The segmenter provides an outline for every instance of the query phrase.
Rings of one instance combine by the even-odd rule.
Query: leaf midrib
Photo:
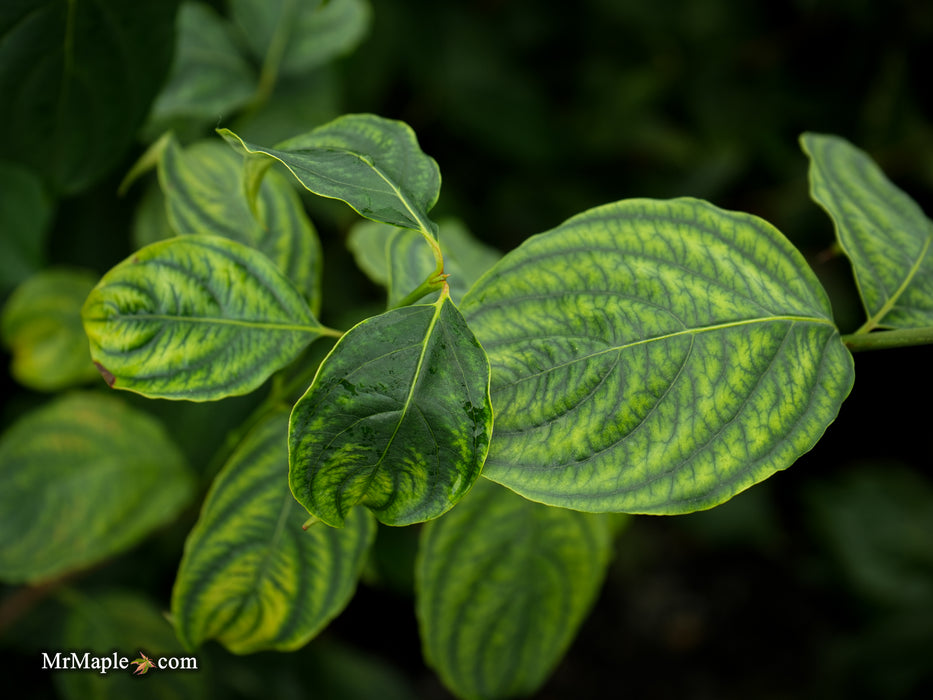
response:
[[[756,318],[710,325],[696,328],[689,328],[661,335],[612,346],[552,366],[532,374],[524,376],[503,386],[512,387],[522,382],[533,379],[561,368],[569,366],[578,362],[591,359],[608,353],[620,351],[637,346],[683,336],[695,335],[700,333],[711,332],[731,328],[770,322],[809,323],[820,325],[826,325],[836,330],[835,324],[827,319],[817,317],[795,316],[788,315],[784,316],[773,316]]]
[[[386,456],[407,416],[412,405],[414,393],[420,381],[424,360],[433,332],[441,313],[442,306],[446,299],[442,297],[435,305],[435,311],[425,332],[420,354],[415,369],[408,394],[399,412],[399,418],[394,429],[377,461],[373,465],[366,480],[366,486],[363,493],[367,493],[377,471],[381,468]]]
[[[901,284],[875,314],[870,317],[858,332],[867,332],[877,327],[883,319],[897,304],[915,277],[922,264],[926,258],[933,240],[933,233],[928,233],[922,247],[921,251],[916,260],[909,270]]]
[[[291,511],[291,504],[295,501],[290,491],[286,491],[280,508],[275,527],[267,542],[263,547],[262,559],[254,569],[248,585],[242,589],[242,593],[236,607],[237,613],[231,617],[230,621],[218,638],[223,639],[230,626],[251,599],[260,597],[261,584],[264,580],[275,579],[268,575],[269,563],[276,552],[285,531],[285,527]]]
[[[278,154],[283,154],[287,156],[306,154],[313,159],[313,151],[318,150],[326,152],[343,154],[354,158],[363,163],[384,181],[398,200],[402,204],[419,231],[425,234],[430,234],[431,229],[427,224],[424,217],[390,177],[370,159],[350,149],[335,146],[319,147],[313,147],[292,151],[284,151],[276,149],[260,149],[253,151],[247,147],[247,151],[254,153],[263,153],[278,160],[298,178],[298,175],[287,161]],[[305,168],[316,176],[338,184],[363,190],[367,189],[356,183],[341,181],[328,174],[321,173],[310,168]],[[346,202],[341,196],[336,198]],[[321,196],[328,196],[316,191]],[[241,138],[241,144],[246,145]],[[380,191],[372,189],[373,193]]]
[[[116,314],[108,317],[88,318],[88,322],[110,323],[139,321],[152,322],[160,322],[214,325],[221,325],[238,326],[248,328],[259,328],[265,330],[277,330],[303,332],[319,334],[323,330],[323,326],[315,326],[303,324],[282,323],[206,316],[196,317],[177,316],[162,314]]]

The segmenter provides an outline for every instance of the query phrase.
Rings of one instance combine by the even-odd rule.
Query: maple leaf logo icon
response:
[[[134,675],[144,675],[149,669],[154,668],[154,664],[150,658],[140,651],[140,657],[130,663],[137,665],[137,669],[134,671]]]

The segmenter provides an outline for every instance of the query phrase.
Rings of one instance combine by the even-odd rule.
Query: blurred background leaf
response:
[[[55,0],[21,0],[5,3],[0,11],[0,94],[4,95],[5,108],[0,113],[0,133],[6,134],[0,145],[0,154],[34,168],[53,191],[74,194],[97,182],[127,153],[168,71],[174,44],[174,18],[178,0],[140,0],[131,4],[116,0],[62,3]]]

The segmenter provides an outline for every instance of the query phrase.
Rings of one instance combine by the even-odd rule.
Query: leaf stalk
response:
[[[847,348],[852,352],[933,344],[933,327],[924,327],[922,328],[900,329],[868,333],[863,331],[859,331],[843,336],[842,339]]]

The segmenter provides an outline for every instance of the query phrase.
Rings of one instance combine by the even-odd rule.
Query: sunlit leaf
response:
[[[88,351],[88,342],[81,323],[81,304],[96,283],[96,275],[84,270],[49,268],[35,275],[18,287],[4,306],[0,323],[3,342],[12,352],[11,374],[21,383],[31,388],[44,391],[55,391],[86,382],[98,376]]]
[[[679,513],[710,508],[789,465],[814,445],[837,413],[853,382],[852,358],[840,340],[825,293],[799,253],[776,229],[755,216],[725,211],[696,199],[628,200],[586,211],[551,231],[531,238],[506,256],[478,282],[463,301],[464,316],[491,358],[496,429],[483,475],[537,501],[588,511]]]
[[[4,105],[0,112],[0,132],[9,135],[0,146],[0,156],[24,163],[43,176],[53,190],[71,193],[87,188],[112,168],[133,144],[138,129],[170,68],[177,0],[96,0],[92,2],[49,0],[20,0],[0,3],[0,91]]]
[[[812,198],[824,208],[834,222],[839,243],[852,262],[855,278],[869,319],[866,327],[913,328],[933,325],[933,225],[914,200],[891,182],[868,155],[841,137],[807,133],[800,138],[803,148],[810,158],[810,185]]]
[[[196,648],[209,639],[216,639],[234,653],[243,654],[267,649],[294,650],[304,645],[343,609],[352,596],[376,528],[372,516],[362,507],[350,512],[345,528],[312,527],[305,531],[302,527],[308,513],[296,502],[288,487],[288,414],[283,412],[264,421],[247,436],[214,482],[199,519],[188,538],[173,593],[172,609],[178,634],[189,648]]]
[[[247,143],[228,129],[217,130],[235,149],[250,154],[265,154],[284,164],[305,188],[318,195],[344,201],[364,217],[398,226],[435,233],[437,227],[426,215],[438,199],[440,188],[440,174],[436,162],[421,151],[414,133],[406,123],[366,114],[342,116],[305,134],[292,138],[272,148]]]
[[[322,260],[320,242],[295,189],[285,177],[274,171],[267,172],[261,182],[254,214],[245,192],[243,158],[218,140],[204,141],[182,149],[175,139],[169,138],[159,163],[159,179],[165,195],[169,223],[177,234],[206,234],[221,235],[250,246],[266,254],[309,300],[313,311],[319,310]]]
[[[300,2],[289,0],[230,0],[231,18],[239,25],[253,55],[265,64],[274,63],[281,74],[301,73],[323,64],[354,49],[364,37],[370,24],[371,10],[367,0],[304,0]]]
[[[388,307],[394,306],[426,279],[435,268],[435,261],[432,253],[420,234],[410,229],[403,229],[371,221],[361,221],[351,229],[347,243],[359,266],[373,282],[388,287]],[[444,256],[444,269],[450,289],[451,298],[456,304],[482,274],[500,258],[501,254],[474,238],[458,219],[439,220],[438,241]],[[440,292],[426,297],[424,301],[434,301]]]
[[[147,674],[148,683],[133,675],[137,667],[130,664],[124,669],[116,668],[103,674],[97,670],[70,672],[50,671],[65,700],[85,700],[90,697],[99,700],[122,700],[129,697],[141,700],[198,700],[209,695],[211,677],[206,658],[193,656],[184,652],[162,610],[152,601],[136,593],[117,590],[107,590],[88,595],[69,591],[64,597],[69,604],[68,613],[61,625],[62,637],[58,647],[50,653],[52,657],[60,649],[63,656],[70,656],[70,650],[80,650],[79,658],[87,651],[90,657],[111,660],[125,658],[131,661],[145,654],[154,664]],[[178,665],[177,669],[159,667],[160,658],[164,667],[171,659]]]
[[[210,7],[202,2],[184,2],[178,11],[175,54],[168,79],[152,105],[147,132],[157,135],[169,128],[192,124],[200,127],[216,125],[219,120],[226,118],[249,101],[257,87],[258,77],[256,71],[243,56],[233,36],[233,27]]]
[[[452,512],[424,526],[416,569],[417,592],[416,607],[425,656],[451,690],[463,698],[500,698],[526,696],[538,688],[547,678],[569,646],[602,585],[612,550],[612,528],[609,516],[584,513],[546,506],[528,501],[491,482],[480,480],[472,491]]]
[[[0,437],[0,578],[9,581],[39,582],[92,564],[130,548],[156,528],[170,521],[191,499],[194,484],[183,457],[157,421],[127,405],[120,397],[86,392],[65,395],[21,418]]]
[[[479,474],[488,446],[493,421],[488,392],[489,366],[485,354],[449,297],[444,296],[434,304],[403,307],[365,320],[343,336],[325,360],[308,391],[295,406],[291,419],[289,445],[291,491],[310,513],[330,525],[341,526],[353,506],[360,503],[370,508],[381,522],[396,526],[432,519],[447,511],[468,491]]]
[[[148,246],[108,271],[87,298],[82,313],[93,359],[110,386],[155,397],[209,401],[254,390],[271,374],[295,359],[308,344],[325,332],[294,285],[261,252],[219,236],[179,236]]]

